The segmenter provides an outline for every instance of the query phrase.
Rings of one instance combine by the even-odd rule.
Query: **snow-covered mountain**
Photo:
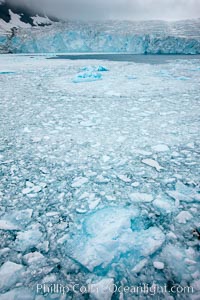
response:
[[[29,28],[37,26],[45,26],[50,25],[56,20],[54,19],[49,17],[44,14],[45,15],[34,13],[36,14],[32,13],[31,12],[24,8],[18,8],[9,4],[5,1],[4,0],[0,0],[0,31],[1,33],[7,31],[8,31],[15,27],[18,28]]]

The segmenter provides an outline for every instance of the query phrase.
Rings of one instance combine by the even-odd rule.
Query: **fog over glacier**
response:
[[[7,2],[19,6],[24,6],[32,10],[34,10],[47,13],[60,18],[67,19],[117,19],[140,20],[155,19],[176,20],[181,19],[196,18],[200,17],[200,0],[162,0],[164,1],[156,0],[112,0],[108,1],[104,0],[42,0],[4,0]]]

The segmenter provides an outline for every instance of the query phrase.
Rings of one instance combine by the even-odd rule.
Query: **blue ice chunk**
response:
[[[102,79],[102,75],[100,73],[88,72],[82,72],[84,73],[80,73],[76,75],[73,81],[75,83],[86,82],[90,82],[100,80]]]
[[[99,65],[97,66],[85,66],[79,69],[82,71],[86,71],[93,72],[91,71],[98,72],[102,72],[109,71],[108,68],[104,67],[106,66]]]
[[[108,68],[107,68],[104,66],[99,65],[97,68],[97,72],[98,71],[102,72],[109,71]]]
[[[37,228],[33,228],[26,231],[20,232],[17,235],[17,237],[15,243],[15,248],[19,251],[23,251],[21,252],[28,250],[33,247],[37,247],[40,242],[42,241],[43,235],[41,231]]]
[[[14,74],[15,74],[15,72],[9,71],[0,71],[0,75]]]
[[[112,269],[112,264],[116,262],[120,265],[120,259],[129,258],[128,254],[131,253],[132,266],[138,263],[141,259],[155,253],[160,248],[164,241],[165,237],[161,230],[156,227],[152,227],[145,229],[141,225],[142,221],[138,209],[134,208],[130,209],[117,207],[107,207],[83,217],[81,231],[65,245],[64,251],[66,255],[70,256],[91,271],[99,270],[101,271],[108,272],[111,267]]]

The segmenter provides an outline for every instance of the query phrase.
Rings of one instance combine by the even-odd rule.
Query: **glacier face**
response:
[[[120,52],[138,54],[200,54],[200,19],[192,20],[173,22],[156,21],[134,22],[123,21],[125,22],[110,21],[102,24],[96,23],[92,23],[88,24],[75,22],[54,24],[48,28],[43,29],[39,28],[22,29],[18,30],[17,34],[8,42],[8,50],[13,53],[46,53],[87,52]],[[1,37],[0,39],[0,48],[1,46]]]

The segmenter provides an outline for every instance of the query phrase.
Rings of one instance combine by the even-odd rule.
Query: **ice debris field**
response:
[[[0,100],[1,112],[0,177],[0,300],[91,299],[107,300],[152,299],[185,299],[198,300],[200,296],[200,262],[199,255],[200,235],[199,206],[200,198],[199,175],[200,142],[199,127],[200,59],[182,59],[178,57],[162,62],[163,57],[157,57],[157,63],[144,63],[89,60],[48,60],[46,56],[0,55]],[[136,287],[144,284],[152,288],[158,286],[167,288],[155,295],[144,292],[137,293],[124,287]],[[56,284],[69,287],[66,293],[49,293],[41,287]],[[183,287],[191,288],[183,293]]]

